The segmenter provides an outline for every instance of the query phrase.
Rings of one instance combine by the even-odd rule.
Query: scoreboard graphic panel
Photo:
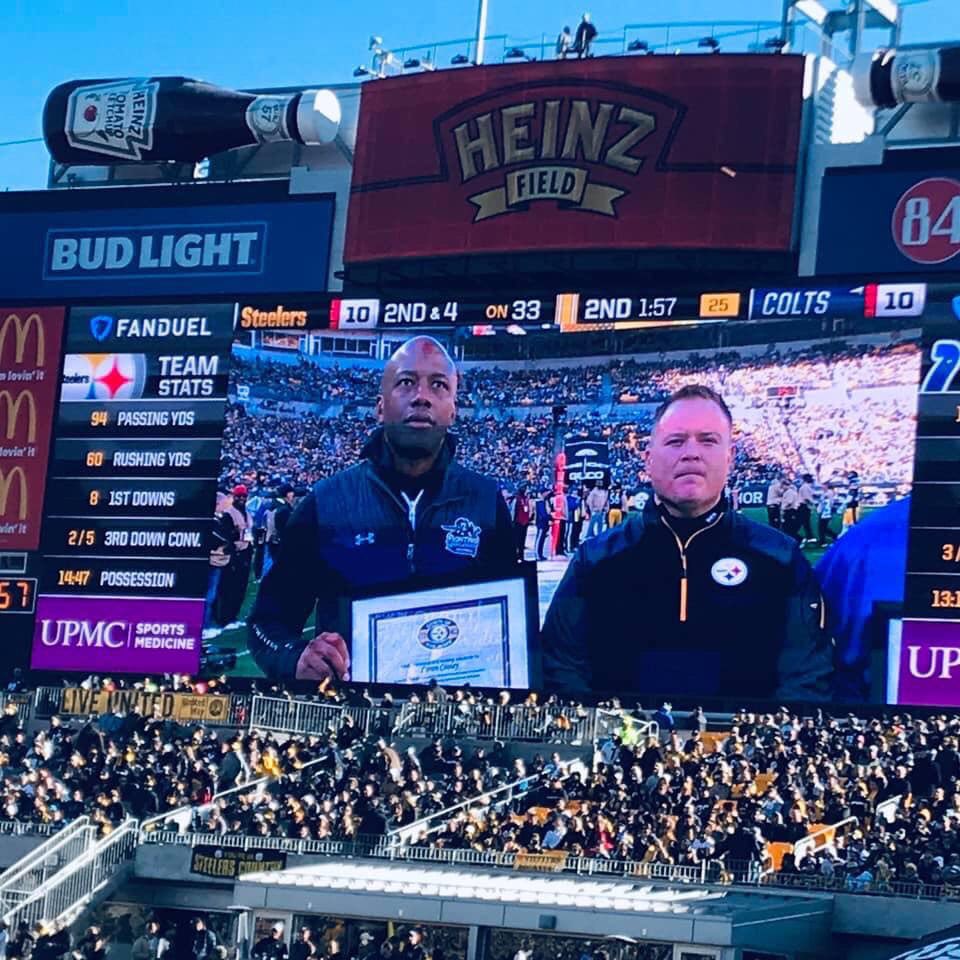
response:
[[[31,666],[46,670],[84,670],[197,673],[209,570],[210,531],[220,459],[229,362],[236,312],[236,305],[195,305],[80,308],[70,311],[49,475],[49,495],[42,541],[43,564],[38,586]]]
[[[398,301],[385,298],[328,296],[276,301],[0,310],[0,454],[0,627],[32,651],[32,666],[39,670],[126,673],[198,672],[210,574],[211,530],[227,412],[231,355],[278,358],[277,338],[284,338],[285,352],[307,352],[308,339],[319,331],[370,336],[458,331],[458,337],[544,331],[566,335],[668,326],[834,320],[878,321],[878,330],[924,331],[905,606],[906,617],[891,670],[894,703],[960,704],[952,679],[960,661],[960,302],[952,286],[870,283],[824,287],[659,289],[470,296]],[[805,387],[778,378],[763,385],[763,396],[780,410],[803,405]],[[238,384],[233,402],[263,402]],[[623,395],[619,402],[644,405],[644,398]]]

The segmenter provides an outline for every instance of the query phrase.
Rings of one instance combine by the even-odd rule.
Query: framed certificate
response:
[[[526,688],[529,684],[527,604],[523,577],[505,580],[439,588],[356,600],[352,603],[351,671],[352,681],[391,684],[424,684],[435,678],[439,684]]]

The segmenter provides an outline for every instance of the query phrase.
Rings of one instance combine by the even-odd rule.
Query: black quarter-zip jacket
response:
[[[695,522],[672,522],[655,503],[609,532],[587,541],[579,547],[551,602],[542,633],[545,687],[571,691],[628,691],[677,696],[776,698],[783,701],[826,700],[832,695],[833,643],[825,628],[823,603],[814,573],[792,538],[730,510],[723,500],[713,512]]]
[[[262,582],[248,624],[250,654],[269,678],[294,679],[298,659],[313,635],[302,631],[312,609],[317,607],[316,631],[339,632],[349,644],[349,600],[374,594],[380,585],[390,592],[506,578],[517,573],[514,533],[509,511],[495,480],[464,468],[454,460],[455,438],[449,435],[437,464],[425,479],[420,497],[390,470],[382,430],[376,430],[364,449],[362,462],[317,483],[296,508],[285,529],[277,559]]]

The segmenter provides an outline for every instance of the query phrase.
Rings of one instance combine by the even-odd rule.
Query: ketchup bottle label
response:
[[[287,119],[289,105],[298,94],[283,96],[268,95],[258,96],[247,106],[245,116],[247,127],[259,143],[267,143],[289,141],[293,138],[288,128]]]
[[[143,152],[152,151],[154,144],[154,131],[159,83],[145,79],[124,80],[78,87],[70,94],[66,114],[65,132],[68,144],[73,148],[91,151],[126,160],[139,161]]]

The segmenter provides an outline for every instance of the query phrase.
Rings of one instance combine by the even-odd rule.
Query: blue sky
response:
[[[42,106],[49,90],[66,79],[159,75],[184,75],[238,89],[287,85],[313,86],[350,80],[353,69],[367,58],[367,39],[374,32],[393,48],[473,35],[477,8],[473,0],[419,0],[415,4],[394,0],[283,0],[58,0],[0,0],[0,43],[3,49],[0,95],[5,117],[0,142],[39,137]],[[589,9],[602,35],[620,34],[625,23],[664,21],[667,5],[649,0],[582,0],[558,4],[557,0],[490,0],[488,33],[527,39],[545,34],[552,39],[565,22],[574,27],[584,9]],[[778,20],[781,0],[672,0],[670,20]],[[905,10],[905,42],[960,40],[960,0],[928,0]],[[43,143],[0,146],[0,189],[32,189],[46,186],[47,154]]]

